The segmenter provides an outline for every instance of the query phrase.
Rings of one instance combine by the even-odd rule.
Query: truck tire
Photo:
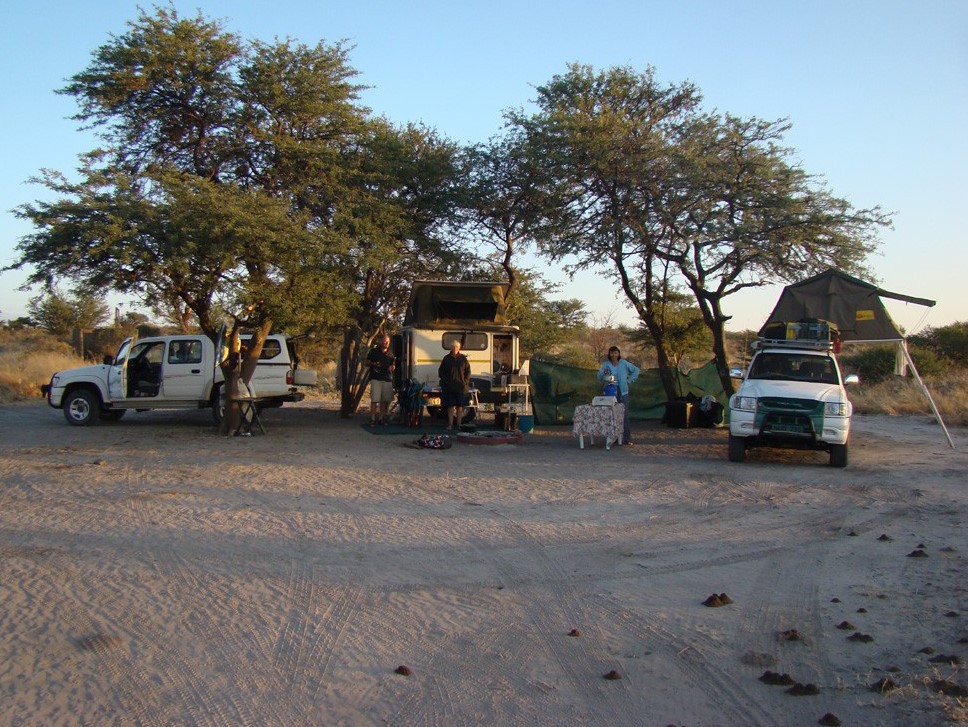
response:
[[[87,426],[97,423],[100,418],[101,409],[100,400],[97,394],[88,389],[76,389],[67,394],[63,402],[63,412],[68,423],[75,426]]]
[[[834,467],[843,468],[847,466],[848,462],[848,448],[847,444],[835,444],[830,446],[829,455],[830,453],[829,464]]]
[[[745,461],[746,439],[741,437],[730,435],[728,441],[728,461],[741,463]]]
[[[225,400],[223,396],[223,384],[217,384],[213,386],[211,398],[211,404],[213,420],[216,427],[220,427],[225,413]]]

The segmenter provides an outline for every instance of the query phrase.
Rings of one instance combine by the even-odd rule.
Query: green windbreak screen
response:
[[[530,384],[535,420],[539,424],[567,424],[572,422],[575,407],[584,404],[589,404],[595,396],[602,395],[603,384],[597,378],[597,370],[585,369],[558,365],[532,360],[530,364]],[[661,382],[658,369],[643,369],[639,377],[630,387],[629,398],[631,403],[630,418],[638,420],[662,419],[665,413],[665,405],[668,399]],[[693,397],[700,399],[706,395],[713,395],[725,408],[729,402],[717,374],[714,362],[710,361],[704,366],[692,369],[688,374],[676,373],[681,397]]]

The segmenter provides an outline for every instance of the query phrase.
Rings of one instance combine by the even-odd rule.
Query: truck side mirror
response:
[[[105,354],[103,357],[103,363],[106,365],[112,365],[113,363],[113,356],[109,354]]]
[[[847,375],[844,379],[844,383],[848,385],[859,384],[860,380],[859,376],[853,373]]]

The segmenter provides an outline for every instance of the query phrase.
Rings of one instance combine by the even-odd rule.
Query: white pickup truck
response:
[[[748,371],[737,392],[730,399],[728,458],[734,462],[743,462],[747,447],[763,446],[823,450],[829,452],[829,463],[835,467],[845,467],[848,462],[848,446],[852,409],[844,384],[858,382],[856,374],[843,378],[830,341],[818,340],[780,340],[762,339],[754,344],[756,351]]]
[[[221,393],[224,381],[222,372],[216,361],[216,347],[206,335],[198,334],[160,336],[124,340],[115,356],[106,356],[104,363],[56,372],[42,389],[51,407],[62,409],[68,423],[78,426],[87,426],[102,420],[118,420],[129,410],[212,408],[216,423],[220,422],[224,409]],[[316,371],[299,367],[294,342],[281,334],[271,334],[266,340],[251,383],[261,408],[281,406],[285,402],[299,401],[306,396],[296,387],[316,385]]]

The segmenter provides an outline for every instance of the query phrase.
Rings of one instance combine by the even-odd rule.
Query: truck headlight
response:
[[[737,410],[755,412],[757,405],[757,397],[733,395],[730,405],[732,410]]]
[[[826,402],[824,409],[824,415],[834,417],[845,417],[849,415],[848,404],[844,402]]]

